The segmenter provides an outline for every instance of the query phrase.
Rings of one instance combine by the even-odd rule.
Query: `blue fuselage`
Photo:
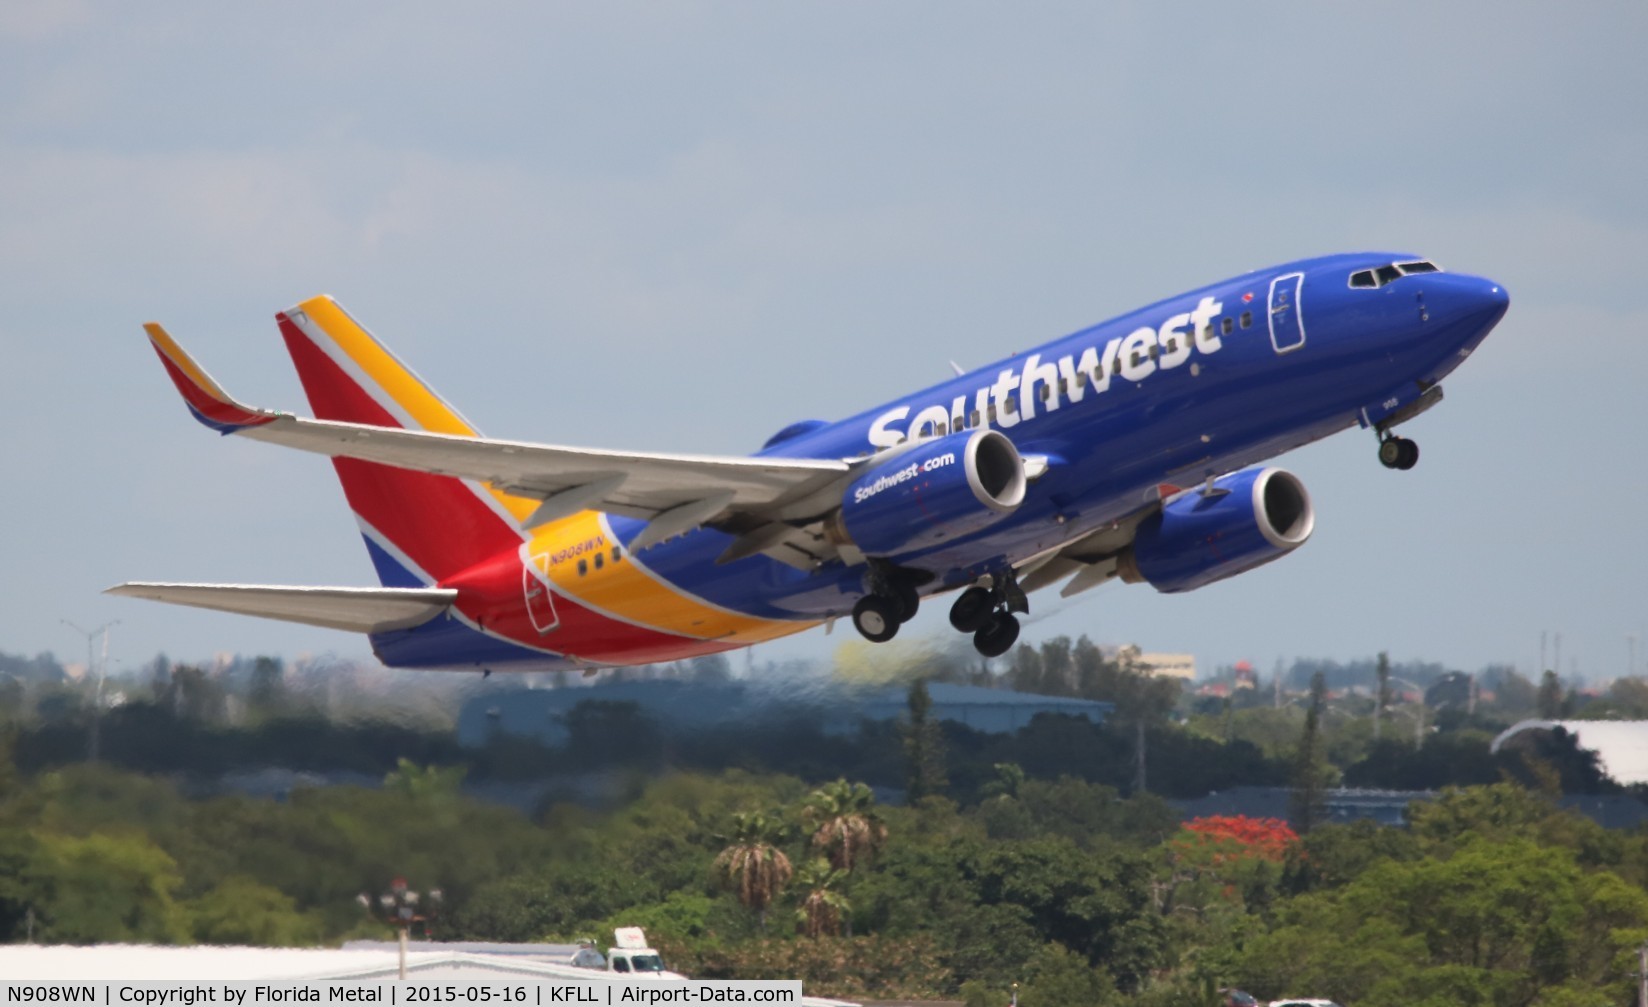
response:
[[[1166,299],[835,423],[795,425],[760,454],[789,457],[857,458],[895,447],[902,441],[985,424],[1004,432],[1024,456],[1043,456],[1048,466],[1015,513],[984,530],[900,559],[900,566],[933,575],[924,592],[952,588],[1079,538],[1151,501],[1161,485],[1187,486],[1264,460],[1351,426],[1372,425],[1418,399],[1472,352],[1507,310],[1508,294],[1490,279],[1439,271],[1396,276],[1392,264],[1420,262],[1416,257],[1385,253],[1356,253],[1304,260],[1246,274]],[[864,568],[836,560],[809,572],[763,557],[720,566],[715,562],[732,538],[715,530],[703,529],[647,551],[654,571],[710,602],[753,615],[811,620],[841,615],[864,590]],[[613,530],[627,543],[643,526],[642,522],[613,518]],[[1352,286],[1351,276],[1384,268],[1378,286]]]

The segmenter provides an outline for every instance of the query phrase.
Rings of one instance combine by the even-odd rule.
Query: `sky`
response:
[[[0,651],[83,655],[86,630],[111,620],[110,670],[227,652],[369,656],[363,637],[100,595],[126,579],[366,585],[373,571],[325,460],[213,434],[192,423],[150,351],[139,324],[160,319],[237,397],[263,407],[307,411],[271,316],[314,293],[332,293],[489,435],[605,448],[743,454],[795,419],[844,417],[946,377],[950,359],[975,366],[1203,283],[1307,255],[1362,249],[1408,250],[1506,285],[1513,305],[1494,335],[1447,383],[1444,404],[1403,429],[1424,451],[1413,472],[1382,469],[1371,432],[1351,430],[1285,456],[1318,508],[1314,539],[1283,561],[1182,597],[1114,584],[1067,601],[1037,594],[1025,639],[1062,633],[1195,655],[1204,671],[1239,660],[1369,657],[1538,669],[1541,634],[1562,634],[1562,673],[1604,680],[1648,665],[1648,436],[1648,198],[1647,5],[1632,3],[1127,4],[837,3],[135,4],[10,0],[0,6],[0,394]],[[848,627],[757,647],[755,661],[831,656]],[[950,634],[939,602],[903,631],[919,640]]]

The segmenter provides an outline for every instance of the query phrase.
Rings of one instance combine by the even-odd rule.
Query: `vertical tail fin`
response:
[[[534,504],[472,482],[339,457],[333,462],[384,586],[417,587],[435,583],[521,542],[520,523]],[[329,297],[319,295],[277,315],[278,324],[316,418],[379,426],[426,430],[461,436],[477,436],[476,429]]]

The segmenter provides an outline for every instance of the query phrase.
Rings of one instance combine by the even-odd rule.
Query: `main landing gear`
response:
[[[1419,458],[1419,449],[1417,444],[1409,439],[1387,434],[1381,438],[1378,451],[1379,460],[1385,467],[1404,471],[1414,468]]]
[[[1004,574],[984,577],[975,585],[963,591],[953,604],[949,616],[952,626],[959,631],[973,635],[975,648],[985,657],[996,657],[1006,653],[1019,637],[1020,623],[1015,613],[1028,613],[1028,599],[1010,570]],[[852,617],[853,625],[865,639],[878,644],[893,639],[901,626],[915,616],[921,602],[911,573],[873,562],[867,577],[869,591],[853,606]]]
[[[1010,573],[1000,577],[986,577],[984,583],[966,589],[953,603],[950,614],[950,622],[957,631],[973,634],[975,648],[985,657],[997,657],[1007,652],[1017,640],[1020,630],[1019,621],[1013,613],[1028,613],[1027,597]]]
[[[897,633],[900,626],[914,617],[919,609],[920,598],[915,584],[906,576],[899,576],[896,571],[872,565],[869,577],[871,590],[856,603],[852,612],[852,620],[856,629],[869,641],[879,643],[891,640]]]

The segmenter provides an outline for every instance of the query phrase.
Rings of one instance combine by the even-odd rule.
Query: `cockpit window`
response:
[[[1349,278],[1349,286],[1353,288],[1374,288],[1381,287],[1406,275],[1440,272],[1440,267],[1427,260],[1414,260],[1416,261],[1397,262],[1371,269],[1360,270],[1352,273]]]

